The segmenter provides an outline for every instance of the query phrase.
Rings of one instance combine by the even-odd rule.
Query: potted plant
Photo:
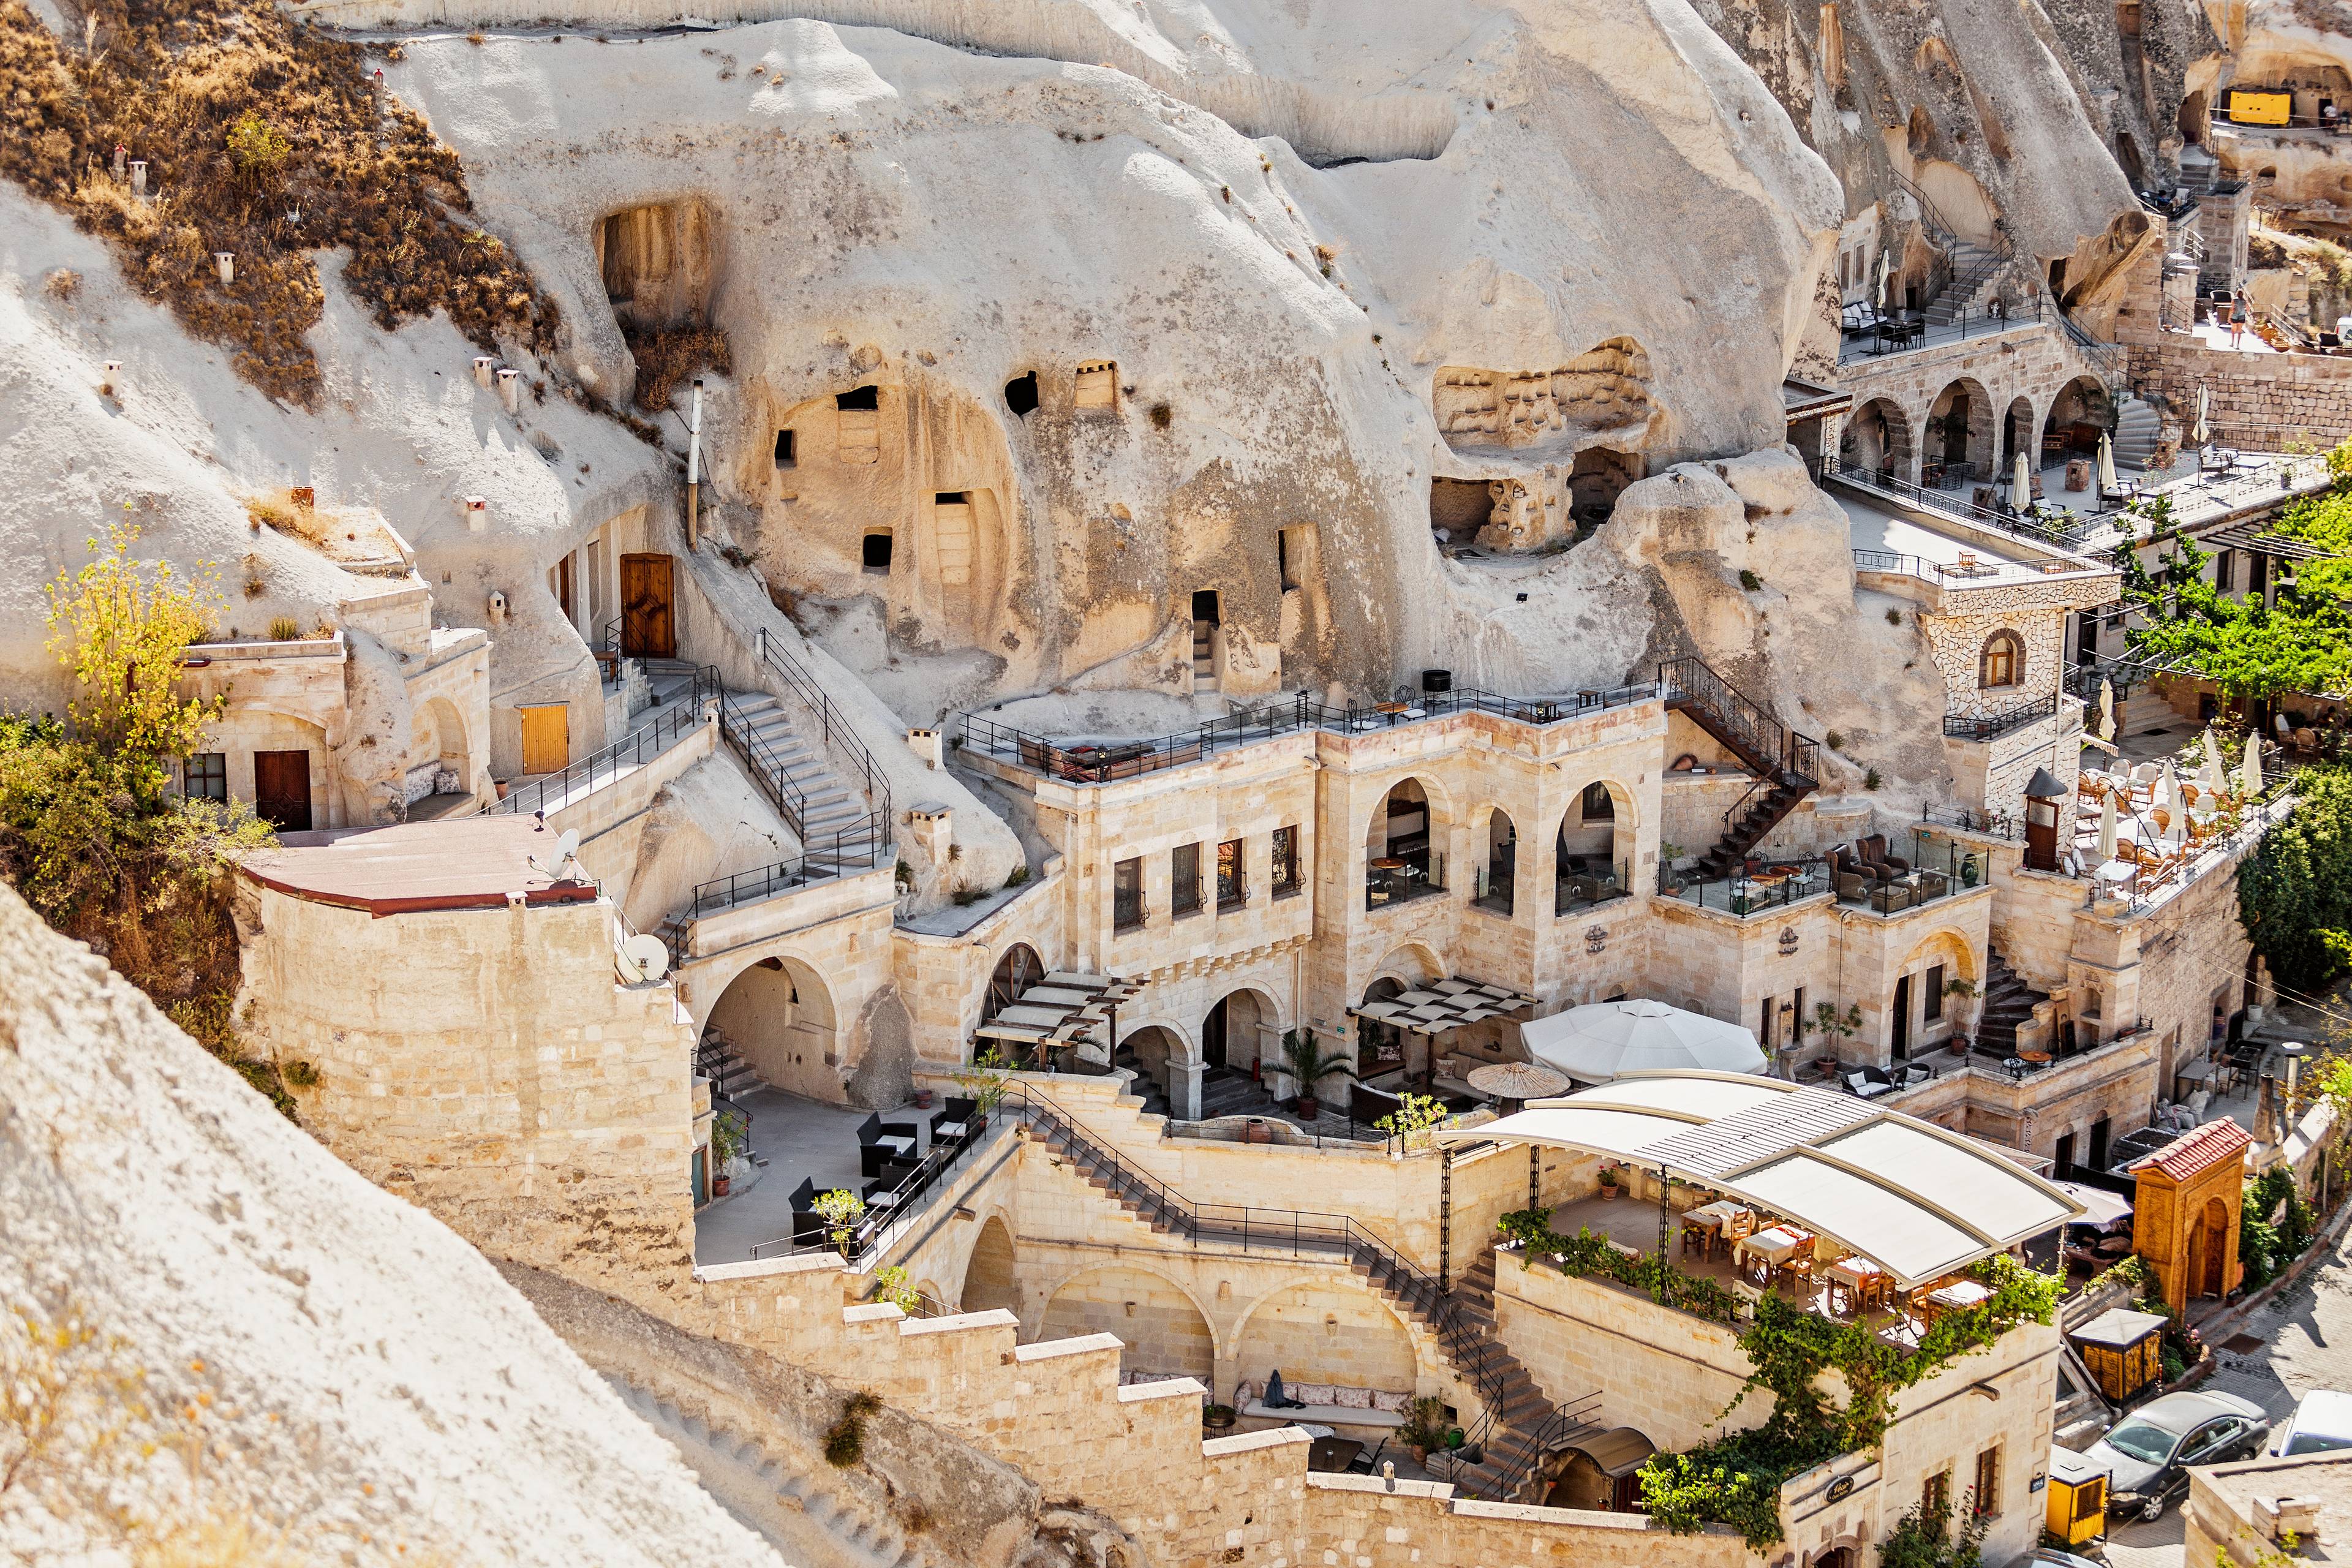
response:
[[[1430,1449],[1441,1445],[1445,1426],[1442,1402],[1434,1396],[1420,1395],[1408,1402],[1404,1421],[1398,1430],[1398,1440],[1410,1450],[1416,1463],[1425,1463]]]
[[[1617,1167],[1611,1165],[1602,1167],[1600,1173],[1601,1195],[1606,1201],[1615,1201],[1621,1194],[1621,1175]]]
[[[731,1189],[731,1164],[742,1155],[745,1142],[744,1129],[734,1118],[723,1111],[714,1117],[710,1140],[710,1155],[713,1171],[710,1184],[712,1197],[727,1196]]]
[[[1311,1120],[1320,1112],[1315,1091],[1318,1085],[1326,1078],[1337,1076],[1352,1079],[1357,1075],[1354,1062],[1346,1052],[1322,1052],[1312,1030],[1290,1029],[1283,1037],[1284,1068],[1299,1084],[1294,1106],[1301,1119]]]
[[[1215,1403],[1204,1404],[1202,1415],[1203,1429],[1218,1432],[1229,1431],[1236,1423],[1236,1411],[1232,1405]]]
[[[915,1108],[919,1110],[931,1110],[934,1102],[934,1091],[928,1086],[916,1088],[913,1098]]]
[[[974,1111],[967,1120],[968,1135],[975,1140],[986,1128],[990,1113],[1003,1100],[1009,1082],[1009,1065],[1000,1049],[992,1044],[978,1051],[967,1069],[955,1075],[957,1085],[974,1103]]]
[[[1676,864],[1685,853],[1683,846],[1663,840],[1659,847],[1663,890],[1669,896],[1679,896],[1683,890],[1683,885],[1676,870]]]
[[[857,1194],[843,1188],[817,1194],[814,1201],[814,1210],[825,1222],[829,1239],[845,1259],[853,1257],[856,1226],[866,1213],[866,1202]]]

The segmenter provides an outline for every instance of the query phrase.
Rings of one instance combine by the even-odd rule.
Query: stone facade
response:
[[[1958,385],[1971,395],[1966,460],[1979,467],[1980,482],[2000,477],[1992,468],[2009,459],[2005,424],[2014,407],[2029,421],[2036,441],[2063,390],[2084,376],[2104,386],[2106,378],[2055,328],[2035,318],[2011,329],[1935,346],[1841,363],[1835,384],[1854,398],[1854,407],[1843,420],[1842,458],[1851,465],[1892,468],[1899,479],[1918,482],[1924,460],[1943,460],[1945,444],[1928,439],[1928,425],[1945,394]],[[1888,430],[1887,450],[1874,449],[1871,416],[1884,416]]]

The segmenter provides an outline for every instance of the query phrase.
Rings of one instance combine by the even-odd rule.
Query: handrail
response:
[[[700,883],[695,887],[688,919],[699,919],[715,912],[818,882],[835,879],[848,872],[879,866],[891,857],[893,849],[872,834],[870,817],[823,838],[803,841],[801,857]]]
[[[837,744],[861,775],[864,794],[879,820],[879,841],[887,846],[895,841],[895,812],[888,781],[848,721],[834,704],[812,671],[791,657],[763,626],[758,632],[758,653],[769,668],[779,676],[819,722],[821,748],[828,751]]]
[[[1596,1419],[1603,1402],[1603,1392],[1596,1390],[1570,1402],[1559,1405],[1525,1438],[1517,1465],[1509,1472],[1501,1491],[1501,1500],[1517,1500],[1547,1458],[1565,1446],[1565,1438],[1586,1427],[1599,1427]]]
[[[1817,481],[1874,491],[2041,545],[2076,548],[2091,535],[2112,528],[2110,521],[2097,519],[2064,525],[2046,523],[2028,515],[1997,512],[1905,479],[1889,468],[1850,468],[1835,458],[1822,458]]]
[[[1982,742],[1992,740],[2058,713],[2060,696],[2054,691],[2042,697],[1990,715],[1946,714],[1943,731],[1946,737]]]
[[[1423,694],[1411,701],[1337,708],[1318,702],[1305,692],[1173,733],[1150,738],[1071,745],[968,711],[958,714],[950,743],[1045,773],[1066,784],[1112,783],[1200,760],[1219,751],[1306,731],[1364,733],[1466,711],[1476,711],[1538,727],[1566,722],[1583,715],[1654,699],[1658,695],[1654,683],[1644,682],[1607,689],[1588,689],[1555,697],[1508,697],[1474,688]]]
[[[655,721],[566,769],[510,791],[506,798],[488,807],[483,815],[535,813],[562,806],[575,788],[585,794],[598,788],[598,773],[604,773],[604,783],[612,782],[621,767],[642,765],[702,721],[703,704],[719,690],[718,670],[707,666],[695,668],[688,695]]]
[[[1810,788],[1818,786],[1818,742],[1787,729],[1763,707],[1743,694],[1696,656],[1685,656],[1660,663],[1658,679],[1662,696],[1670,692],[1705,709],[1721,728],[1715,731],[1728,743],[1746,748],[1751,765],[1780,770],[1786,783]]]

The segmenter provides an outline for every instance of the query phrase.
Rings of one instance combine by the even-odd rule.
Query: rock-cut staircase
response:
[[[1742,694],[1700,659],[1687,657],[1663,662],[1658,677],[1668,710],[1682,713],[1733,752],[1764,784],[1763,794],[1749,796],[1738,819],[1727,820],[1725,836],[1696,862],[1699,877],[1709,881],[1730,876],[1755,847],[1806,796],[1819,788],[1817,742],[1788,730],[1760,705]]]
[[[1006,1100],[1005,1110],[1020,1115],[1023,1132],[1054,1150],[1082,1181],[1158,1234],[1295,1257],[1320,1253],[1347,1265],[1407,1314],[1430,1336],[1459,1382],[1475,1391],[1488,1413],[1469,1434],[1481,1451],[1476,1463],[1449,1462],[1444,1476],[1462,1493],[1495,1501],[1521,1502],[1543,1482],[1541,1459],[1599,1429],[1547,1399],[1532,1375],[1496,1334],[1494,1314],[1495,1253],[1490,1245],[1451,1292],[1441,1290],[1434,1278],[1351,1222],[1336,1230],[1328,1215],[1296,1216],[1297,1226],[1264,1210],[1250,1210],[1249,1229],[1193,1207],[1171,1188],[1118,1158],[1043,1096]]]
[[[813,869],[839,869],[845,864],[870,865],[877,826],[866,796],[835,769],[820,744],[811,743],[782,702],[770,694],[730,691],[722,704],[722,730],[729,742],[753,766],[767,773],[782,800],[783,815],[801,840]]]
[[[2005,1060],[2016,1054],[2018,1026],[2031,1018],[2036,1005],[2048,999],[2048,994],[2033,989],[2006,963],[1999,952],[1989,947],[1986,981],[1976,1048],[1976,1052]]]

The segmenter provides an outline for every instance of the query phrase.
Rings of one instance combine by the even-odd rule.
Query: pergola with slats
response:
[[[1503,986],[1458,978],[1446,978],[1404,992],[1396,997],[1365,1002],[1352,1010],[1357,1016],[1433,1037],[1491,1018],[1503,1017],[1534,1005],[1534,999]]]
[[[1118,1005],[1139,994],[1140,986],[1114,976],[1055,971],[1049,973],[977,1028],[974,1038],[1037,1050],[1097,1047],[1104,1062],[1108,1060]],[[1111,1026],[1097,1036],[1097,1025]]]

